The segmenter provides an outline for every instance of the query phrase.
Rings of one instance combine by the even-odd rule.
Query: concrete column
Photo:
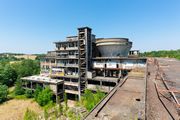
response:
[[[119,69],[119,79],[121,77],[122,73],[121,69],[120,71]]]
[[[104,67],[104,77],[106,77],[106,71]]]
[[[27,82],[25,80],[25,85],[27,89]]]
[[[100,88],[102,88],[102,80],[100,80]]]
[[[31,82],[31,90],[32,88],[32,80]]]

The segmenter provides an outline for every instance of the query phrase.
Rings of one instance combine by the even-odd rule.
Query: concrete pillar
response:
[[[104,77],[106,77],[106,70],[104,68]]]
[[[25,80],[25,85],[27,89],[27,82]]]
[[[102,88],[102,80],[100,80],[100,88]]]
[[[32,88],[32,80],[31,82],[31,90]]]
[[[120,71],[119,69],[119,79],[121,77],[122,73],[121,69]]]

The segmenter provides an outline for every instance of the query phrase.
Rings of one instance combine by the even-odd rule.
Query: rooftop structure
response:
[[[100,52],[102,57],[127,57],[130,50],[132,46],[132,42],[131,42],[126,38],[100,38],[96,40],[96,45],[98,48]]]

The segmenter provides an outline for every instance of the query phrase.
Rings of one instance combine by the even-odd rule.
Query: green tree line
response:
[[[176,50],[165,50],[153,51],[141,53],[141,57],[164,57],[171,58],[175,58],[180,60],[180,49]]]
[[[7,99],[7,95],[5,93],[9,92],[8,91],[8,89],[4,89],[12,86],[14,86],[16,84],[20,86],[18,82],[18,80],[19,82],[21,77],[30,76],[35,74],[39,74],[40,70],[40,61],[38,60],[28,60],[30,59],[26,60],[17,61],[13,63],[12,63],[8,60],[9,61],[5,60],[0,61],[0,89],[1,87],[0,92],[0,103],[6,100],[4,99]],[[6,92],[3,92],[3,90],[6,90]]]

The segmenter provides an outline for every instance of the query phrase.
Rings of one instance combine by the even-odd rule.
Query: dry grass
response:
[[[42,113],[43,111],[36,102],[35,103],[32,99],[22,100],[13,99],[11,100],[10,100],[0,105],[0,119],[3,120],[22,120],[25,112],[27,108],[28,108],[34,111],[38,114]]]

